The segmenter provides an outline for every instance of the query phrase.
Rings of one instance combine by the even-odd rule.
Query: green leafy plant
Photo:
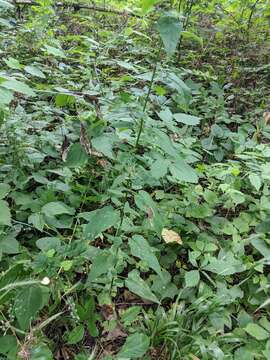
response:
[[[34,4],[0,1],[0,47],[1,57],[0,92],[0,257],[0,356],[4,359],[52,359],[99,360],[150,359],[186,360],[207,359],[270,359],[269,291],[270,227],[269,183],[270,179],[269,151],[269,13],[267,1],[228,1],[130,1],[112,0],[74,3],[67,1],[38,0]]]

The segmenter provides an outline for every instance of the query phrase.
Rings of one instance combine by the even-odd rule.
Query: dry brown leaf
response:
[[[64,138],[61,148],[61,155],[62,161],[64,161],[65,162],[67,158],[68,151],[70,146],[70,142],[67,137],[68,136],[64,136]]]
[[[270,123],[270,112],[266,112],[262,115],[264,116],[265,124],[268,125],[266,124]]]
[[[102,305],[100,310],[105,320],[115,320],[117,317],[114,309],[112,305],[108,304],[103,304],[105,305]]]
[[[107,332],[103,332],[103,334],[102,334],[107,341],[113,341],[120,338],[127,337],[127,333],[123,331],[123,330],[120,325],[117,325],[114,329],[106,333]]]
[[[84,127],[83,123],[80,123],[80,143],[85,150],[85,152],[89,155],[93,154],[92,153],[91,144],[88,137],[85,126]]]
[[[181,245],[182,244],[182,240],[179,234],[172,230],[171,230],[164,228],[163,227],[162,233],[162,237],[166,243],[177,243]]]

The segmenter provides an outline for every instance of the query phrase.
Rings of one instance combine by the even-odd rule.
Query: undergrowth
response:
[[[72,359],[79,360],[146,359],[175,360],[230,359],[235,360],[270,359],[269,281],[270,249],[270,192],[269,25],[270,7],[268,1],[146,1],[136,2],[106,1],[105,5],[84,3],[85,8],[67,2],[65,7],[48,0],[38,0],[34,5],[16,4],[0,0],[1,71],[0,76],[0,252],[1,264],[0,287],[0,353],[3,359]]]

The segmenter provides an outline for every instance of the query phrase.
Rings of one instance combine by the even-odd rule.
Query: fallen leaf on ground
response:
[[[181,245],[182,244],[182,240],[179,234],[172,230],[171,230],[164,228],[162,231],[162,237],[166,243],[177,243]]]

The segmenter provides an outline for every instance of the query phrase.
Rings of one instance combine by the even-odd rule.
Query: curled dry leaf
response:
[[[89,155],[93,154],[92,153],[91,144],[87,135],[86,129],[82,122],[81,124],[80,122],[80,143],[85,150],[85,152]]]
[[[177,243],[181,245],[182,244],[182,240],[179,234],[172,230],[171,230],[164,228],[163,227],[162,233],[162,237],[166,243]]]
[[[64,136],[64,138],[61,148],[61,155],[62,161],[64,161],[65,162],[67,158],[68,151],[70,147],[70,142],[67,137],[68,136]]]
[[[123,331],[123,330],[120,325],[117,325],[114,329],[106,333],[106,331],[101,334],[104,336],[105,340],[110,341],[114,341],[114,340],[122,338],[127,337],[127,333]]]

